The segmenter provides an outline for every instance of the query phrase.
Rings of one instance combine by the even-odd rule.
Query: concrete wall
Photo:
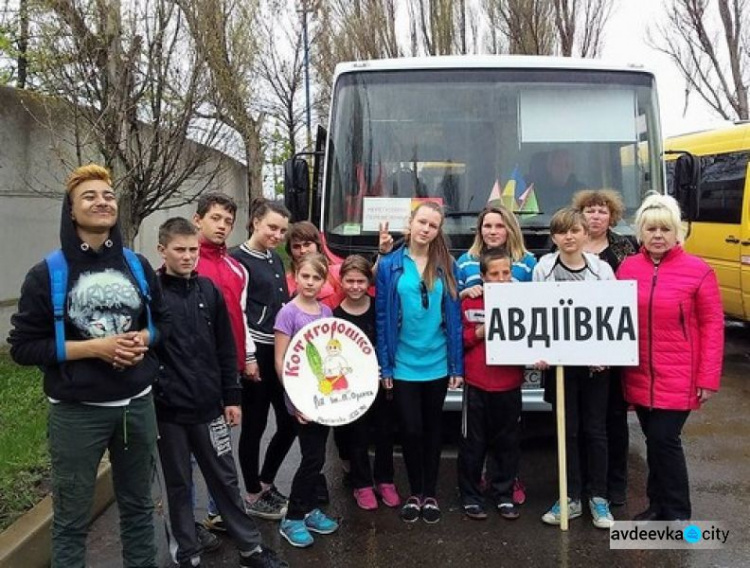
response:
[[[47,101],[44,105],[32,94],[20,93],[13,89],[0,87],[0,267],[0,345],[4,344],[9,328],[9,318],[14,310],[24,276],[31,266],[38,262],[50,251],[59,247],[59,226],[62,194],[71,163],[76,163],[75,147],[72,143],[73,131],[63,109],[52,109]],[[241,243],[247,234],[244,227],[248,209],[246,190],[246,169],[242,164],[217,151],[214,163],[224,162],[225,166],[214,183],[215,189],[223,191],[236,199],[239,207],[237,227],[229,244]],[[171,216],[180,215],[190,218],[194,212],[194,204],[156,212],[144,221],[134,244],[136,250],[142,253],[156,266],[158,262],[156,251],[156,238],[158,225]],[[185,192],[198,191],[188,186]],[[86,157],[95,161],[94,155]]]

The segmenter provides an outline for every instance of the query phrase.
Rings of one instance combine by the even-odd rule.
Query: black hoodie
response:
[[[121,370],[114,369],[111,364],[95,357],[58,363],[56,357],[54,322],[47,265],[43,260],[29,271],[23,284],[17,312],[11,318],[12,328],[8,341],[11,345],[11,356],[20,365],[39,365],[44,373],[44,391],[50,398],[71,402],[108,402],[132,397],[152,385],[159,364],[152,348],[138,365]],[[79,238],[72,218],[70,197],[67,193],[63,199],[60,234],[61,245],[68,264],[68,290],[65,311],[65,340],[84,340],[144,329],[147,324],[145,301],[123,255],[119,222],[111,229],[109,238],[99,251],[94,251]],[[151,311],[157,337],[152,339],[152,346],[167,330],[171,319],[163,304],[161,290],[153,270],[146,259],[139,255],[152,296]]]

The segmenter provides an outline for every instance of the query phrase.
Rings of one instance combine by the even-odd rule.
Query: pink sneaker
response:
[[[394,484],[390,483],[382,483],[377,485],[377,491],[385,505],[392,508],[400,506],[401,500],[396,488]]]
[[[526,499],[526,495],[525,486],[518,477],[516,478],[513,485],[513,493],[512,498],[513,502],[518,505],[522,505]]]
[[[366,487],[359,489],[354,489],[353,494],[359,507],[364,510],[374,510],[378,508],[378,503],[372,487]]]

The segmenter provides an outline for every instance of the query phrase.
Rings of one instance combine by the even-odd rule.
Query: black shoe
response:
[[[201,553],[207,553],[215,551],[221,546],[221,540],[215,535],[210,532],[200,523],[195,523],[196,533]]]
[[[510,520],[515,520],[520,517],[520,513],[519,506],[512,502],[505,502],[497,505],[497,509],[500,515],[504,518]]]
[[[422,504],[421,514],[422,518],[426,523],[431,524],[438,523],[441,519],[442,514],[435,498],[426,498]]]
[[[315,485],[315,493],[316,499],[318,504],[327,504],[330,502],[330,498],[327,483],[325,476],[321,473],[316,480]]]
[[[660,520],[661,514],[660,510],[656,507],[650,506],[647,509],[638,514],[633,517],[633,521],[645,521],[643,522]]]
[[[415,496],[410,496],[407,500],[403,507],[401,509],[399,515],[404,522],[412,523],[419,519],[421,512],[421,503],[419,498]]]
[[[289,567],[288,563],[280,558],[275,551],[261,546],[255,552],[247,556],[240,555],[240,567],[245,568],[287,568]]]
[[[481,505],[477,504],[469,504],[463,506],[463,511],[466,516],[472,519],[477,520],[487,520],[487,514],[485,510]]]

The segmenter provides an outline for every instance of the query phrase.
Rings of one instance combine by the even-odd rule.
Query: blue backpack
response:
[[[54,317],[56,353],[57,361],[61,363],[66,360],[64,315],[67,293],[68,269],[67,261],[61,249],[48,254],[45,260],[48,268]],[[151,297],[148,283],[140,260],[134,252],[130,249],[123,247],[123,253],[129,268],[138,285],[139,290],[145,300],[147,319],[147,328],[149,332],[150,341],[154,341],[155,335],[150,306]]]

